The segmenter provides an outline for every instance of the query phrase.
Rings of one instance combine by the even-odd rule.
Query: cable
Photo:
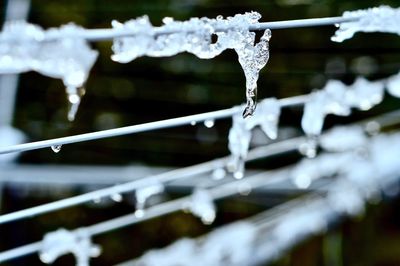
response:
[[[183,168],[152,176],[107,188],[98,190],[73,197],[53,202],[3,215],[0,216],[0,224],[2,224],[21,219],[69,207],[74,206],[112,195],[124,193],[134,190],[138,188],[145,187],[153,182],[164,183],[178,179],[192,176],[200,174],[219,168],[225,167],[230,157],[225,157],[200,164]],[[285,152],[296,148],[306,138],[302,137],[299,137],[275,143],[262,147],[256,148],[250,151],[245,161],[249,161]]]
[[[27,143],[3,147],[0,147],[0,154],[26,151],[44,148],[48,148],[54,146],[61,146],[67,144],[75,143],[105,138],[125,135],[138,133],[148,131],[179,126],[188,125],[194,122],[203,122],[212,119],[212,120],[230,117],[242,111],[238,106],[232,108],[199,114],[163,120],[130,126],[82,134],[65,137],[46,140]],[[303,104],[308,98],[308,95],[303,95],[281,99],[281,107]]]

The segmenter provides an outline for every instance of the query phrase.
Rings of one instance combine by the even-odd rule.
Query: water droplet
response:
[[[191,124],[193,126],[194,126],[198,123],[195,121],[191,121],[190,125]]]
[[[223,20],[223,16],[221,15],[219,15],[215,18],[218,20]]]
[[[213,127],[215,122],[213,121],[215,120],[206,120],[205,119],[204,124],[207,128],[212,128]]]
[[[219,168],[215,169],[212,173],[212,178],[215,180],[219,180],[223,179],[226,175],[226,171],[222,168]]]
[[[52,151],[55,153],[57,153],[61,151],[62,145],[54,145],[52,146],[51,147]]]
[[[123,199],[122,195],[118,193],[111,195],[111,199],[116,202],[121,202]]]
[[[144,210],[142,209],[137,209],[135,212],[135,216],[138,218],[142,218],[144,215]]]

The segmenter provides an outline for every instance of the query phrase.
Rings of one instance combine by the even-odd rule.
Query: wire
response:
[[[219,168],[225,167],[230,157],[225,157],[200,164],[179,169],[156,175],[143,178],[126,183],[107,188],[94,191],[65,199],[18,211],[6,214],[0,216],[0,224],[2,224],[29,217],[74,206],[81,204],[113,195],[129,192],[141,187],[145,187],[153,182],[164,183],[200,174]],[[294,149],[306,138],[303,137],[299,137],[275,143],[262,147],[257,148],[250,150],[246,160],[247,161],[255,160],[261,158],[274,155]]]
[[[199,114],[163,120],[130,126],[82,134],[59,138],[21,144],[3,147],[0,147],[0,154],[4,154],[16,152],[20,152],[63,145],[105,138],[125,135],[138,133],[148,131],[179,126],[188,125],[194,122],[203,122],[212,119],[212,120],[230,117],[237,113],[242,112],[241,108],[236,106],[231,108]],[[280,100],[281,107],[303,104],[308,99],[308,95],[302,95],[293,97],[285,98]]]
[[[292,20],[269,22],[262,22],[249,25],[249,30],[253,31],[269,29],[275,30],[276,29],[298,28],[305,27],[312,27],[332,25],[348,22],[356,21],[360,19],[359,17],[343,18],[345,17],[328,17],[324,18],[318,18],[306,19]],[[139,32],[133,30],[98,29],[86,29],[77,33],[74,33],[77,37],[85,39],[89,41],[98,41],[111,40],[115,38],[134,36]],[[176,33],[177,31],[166,30],[160,27],[156,28],[155,27],[154,36],[160,35]],[[51,32],[51,34],[47,34],[44,40],[48,40],[48,41],[64,37],[66,37],[58,32]],[[216,28],[215,31],[219,32],[229,30],[229,25],[228,27]]]

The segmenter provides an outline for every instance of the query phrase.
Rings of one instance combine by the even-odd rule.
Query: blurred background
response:
[[[131,125],[228,108],[243,103],[245,98],[245,80],[235,52],[230,50],[211,60],[203,60],[186,53],[166,58],[140,58],[128,64],[122,64],[111,61],[111,40],[91,44],[101,53],[90,74],[83,99],[74,122],[67,121],[68,106],[63,82],[32,72],[21,74],[17,93],[12,125],[25,133],[28,141],[35,141]],[[335,30],[334,26],[297,29],[274,30],[270,43],[270,59],[266,67],[261,71],[258,86],[259,99],[270,97],[281,98],[304,94],[323,87],[328,79],[336,78],[350,85],[359,74],[371,80],[386,78],[400,70],[400,38],[390,34],[358,34],[352,39],[339,44],[329,41]],[[124,21],[147,14],[154,25],[160,25],[163,17],[172,17],[178,20],[186,20],[192,17],[204,17],[228,16],[253,10],[262,14],[262,21],[269,21],[336,16],[347,10],[354,10],[385,4],[395,7],[399,4],[398,0],[386,1],[281,0],[217,1],[209,0],[155,1],[100,1],[91,0],[69,1],[32,0],[27,21],[47,28],[73,22],[86,28],[109,28],[112,20]],[[22,153],[17,160],[17,167],[32,166],[50,167],[57,174],[51,178],[65,180],[69,178],[63,170],[68,166],[78,167],[76,171],[83,171],[88,166],[130,167],[152,173],[195,164],[228,155],[227,140],[231,119],[218,120],[211,129],[203,125],[185,126],[68,145],[58,153],[43,149]],[[400,217],[397,211],[400,201],[396,200],[369,207],[365,215],[336,226],[326,233],[303,242],[278,260],[275,265],[400,265]],[[203,225],[199,219],[183,212],[179,212],[95,237],[94,241],[103,247],[103,255],[92,260],[92,265],[110,265],[137,257],[152,248],[163,247],[184,236],[194,237],[209,232],[212,228],[250,216],[285,201],[292,196],[284,193],[257,194],[246,197],[234,197],[217,202],[218,212],[216,221],[211,225]],[[79,206],[0,226],[0,250],[5,250],[41,239],[46,232],[62,227],[71,229],[100,222],[134,211],[133,194],[126,194],[122,203],[106,202]],[[99,183],[92,181],[49,185],[44,182],[35,182],[28,172],[21,172],[19,182],[11,182],[14,172],[0,169],[0,213],[6,213],[67,197],[124,181],[120,179]],[[387,95],[383,103],[367,112],[355,112],[349,117],[327,116],[326,128],[398,109],[400,100]],[[302,107],[285,108],[280,119],[281,138],[301,135],[300,125]],[[296,152],[250,163],[247,168],[271,169],[290,164],[302,157]],[[43,265],[34,255],[9,262],[3,265]],[[73,265],[74,259],[71,254],[57,260],[53,265]],[[191,192],[171,190],[167,196],[172,198]],[[253,139],[254,145],[268,143],[267,139],[261,136]],[[6,0],[0,3],[1,17],[5,16]]]

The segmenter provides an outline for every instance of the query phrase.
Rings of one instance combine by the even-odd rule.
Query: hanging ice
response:
[[[56,29],[50,29],[45,33],[48,35],[58,35],[62,37],[60,38],[43,42],[32,64],[33,70],[50,77],[62,79],[68,95],[67,99],[71,106],[71,110],[68,115],[69,120],[73,121],[78,106],[80,102],[80,94],[77,88],[81,88],[85,83],[88,77],[88,75],[98,56],[98,52],[91,49],[87,42],[83,38],[79,38],[79,33],[84,29],[73,24],[68,24]]]
[[[6,22],[0,35],[0,74],[6,74],[26,72],[31,70],[32,66],[32,62],[40,46],[40,42],[44,37],[44,30],[38,26],[21,21],[14,21],[12,22]]]
[[[139,217],[143,216],[144,214],[144,210],[146,203],[147,200],[152,196],[163,192],[164,190],[164,186],[160,183],[154,183],[154,184],[140,188],[139,188],[135,191],[136,203],[136,208],[135,215]]]
[[[220,16],[215,19],[203,18],[192,18],[187,21],[175,21],[171,18],[164,18],[162,27],[154,28],[146,15],[133,20],[130,20],[123,24],[116,21],[112,21],[113,28],[122,35],[129,35],[131,36],[115,38],[112,48],[114,54],[111,58],[115,61],[126,63],[142,56],[151,56],[156,57],[171,56],[183,52],[187,52],[195,54],[198,58],[207,59],[213,58],[227,49],[234,49],[238,55],[239,61],[243,69],[246,79],[246,94],[247,104],[243,114],[244,117],[252,115],[256,107],[257,83],[259,72],[267,63],[269,58],[269,41],[271,37],[271,31],[267,29],[264,33],[259,42],[255,45],[255,33],[249,31],[249,25],[257,23],[261,16],[258,12],[249,12],[244,14],[240,14],[224,19]],[[213,34],[217,39],[214,43]]]
[[[341,42],[347,39],[352,38],[355,33],[360,32],[377,32],[394,33],[400,35],[400,8],[391,8],[391,7],[382,5],[382,6],[362,10],[352,11],[347,11],[343,13],[343,18],[355,19],[354,21],[344,22],[339,24],[339,28],[332,37],[331,40],[337,42]]]
[[[368,110],[382,101],[384,96],[384,83],[381,81],[371,82],[362,77],[358,77],[354,83],[350,86],[346,96],[346,100],[349,105],[355,108],[362,110]]]
[[[101,248],[97,245],[92,244],[89,233],[84,229],[79,229],[75,231],[69,231],[65,229],[59,229],[59,230],[52,232],[46,234],[42,242],[41,247],[39,254],[41,261],[47,264],[53,263],[57,258],[66,254],[71,253],[75,256],[77,266],[89,266],[89,262],[90,258],[99,256],[101,252]]]
[[[52,151],[55,153],[59,153],[61,151],[62,147],[62,145],[55,145],[51,146]]]
[[[270,139],[277,139],[278,126],[280,111],[280,105],[278,100],[274,98],[269,98],[260,102],[258,113],[257,111],[253,117],[246,119],[242,119],[241,115],[235,114],[232,118],[232,122],[233,124],[229,132],[228,140],[229,142],[228,147],[232,155],[232,159],[228,166],[229,170],[234,173],[234,177],[238,179],[243,177],[245,159],[247,155],[252,134],[251,133],[252,129],[257,126],[260,126],[263,131]]]
[[[210,224],[215,220],[216,216],[216,207],[213,201],[213,199],[209,192],[207,190],[199,188],[196,188],[191,196],[191,200],[189,206],[191,213],[196,216],[199,217],[204,224]]]
[[[386,83],[387,90],[391,95],[395,97],[400,98],[400,71],[399,73],[391,77],[387,80],[387,85]]]

